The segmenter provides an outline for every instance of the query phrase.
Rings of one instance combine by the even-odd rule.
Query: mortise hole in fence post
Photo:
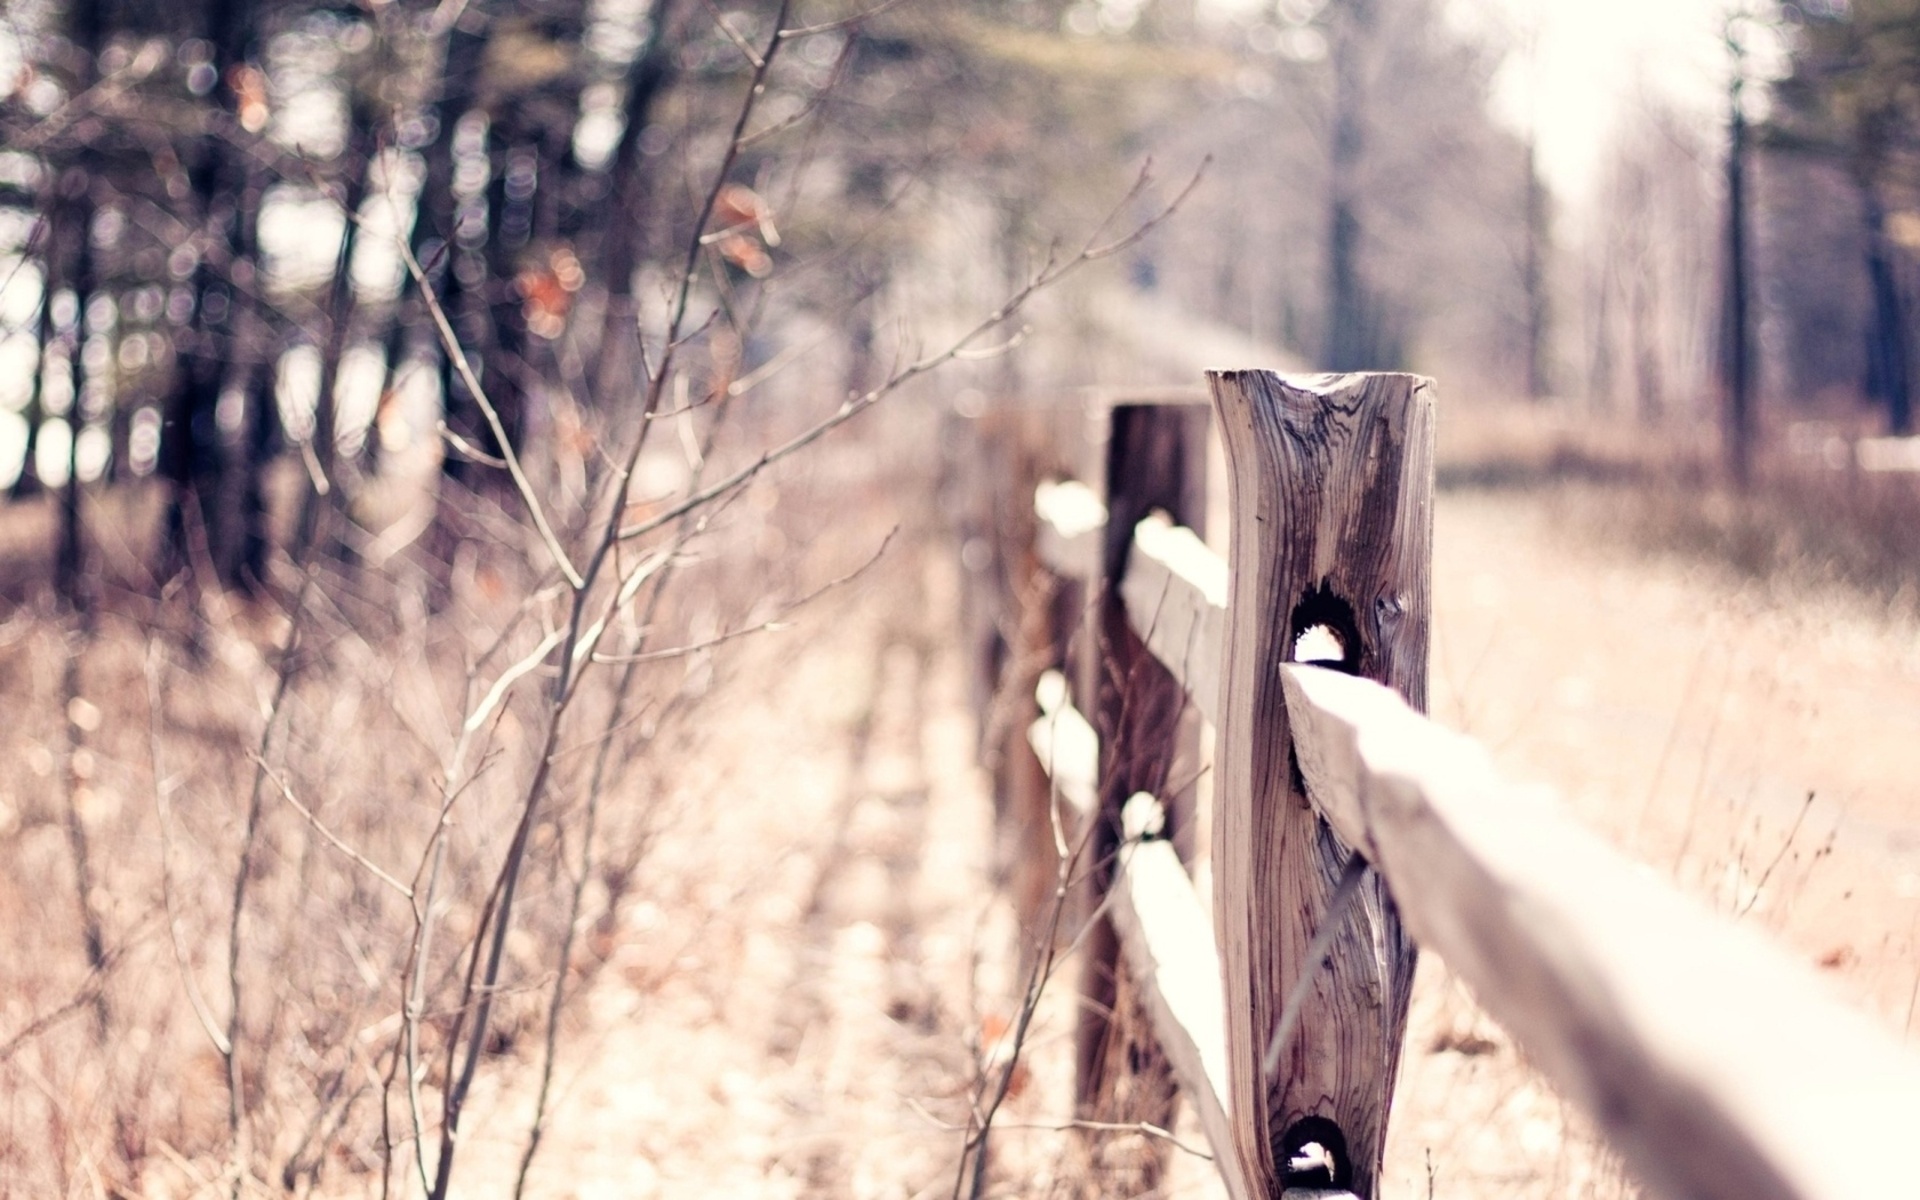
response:
[[[1313,1143],[1333,1158],[1332,1174],[1363,1200],[1376,1198],[1387,1116],[1405,1025],[1416,954],[1378,877],[1368,876],[1324,967],[1304,961],[1350,852],[1310,807],[1296,772],[1279,666],[1300,650],[1337,643],[1338,667],[1396,689],[1417,709],[1424,709],[1430,608],[1433,389],[1429,380],[1400,374],[1289,377],[1248,370],[1208,375],[1228,465],[1232,512],[1228,619],[1215,767],[1213,867],[1227,1034],[1228,1099],[1239,1165],[1255,1196],[1279,1196],[1292,1161]],[[1316,971],[1307,1005],[1270,1082],[1259,1061],[1283,1006],[1302,970]]]
[[[1351,1186],[1351,1163],[1345,1138],[1336,1123],[1321,1117],[1307,1117],[1295,1123],[1282,1136],[1280,1145],[1283,1187],[1345,1189]]]
[[[1352,605],[1323,585],[1308,591],[1294,608],[1288,620],[1288,643],[1292,649],[1290,661],[1313,663],[1356,675],[1360,674],[1361,640]]]

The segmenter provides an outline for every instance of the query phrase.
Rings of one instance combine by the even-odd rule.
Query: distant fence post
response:
[[[1061,435],[1055,410],[1022,407],[1004,398],[969,416],[951,414],[942,440],[947,449],[946,501],[959,535],[963,576],[960,618],[970,663],[974,704],[981,717],[979,757],[992,774],[996,823],[995,875],[1012,897],[1021,932],[1022,974],[1041,948],[1039,936],[1059,869],[1053,846],[1049,779],[1027,744],[1026,730],[1037,714],[1033,686],[1043,672],[1063,666],[1065,633],[1079,609],[1078,581],[1063,581],[1042,566],[1035,551],[1034,485],[1058,474],[1064,461],[1078,458],[1076,437]]]
[[[1294,659],[1299,635],[1317,628],[1330,635],[1342,669],[1393,687],[1417,709],[1425,709],[1430,611],[1433,397],[1430,380],[1403,374],[1288,377],[1248,370],[1208,374],[1226,452],[1232,498],[1231,585],[1213,812],[1216,923],[1224,978],[1230,1106],[1239,1156],[1256,1194],[1277,1195],[1286,1184],[1345,1187],[1364,1200],[1377,1196],[1387,1114],[1406,1023],[1416,953],[1377,874],[1366,876],[1324,963],[1303,962],[1350,854],[1308,804],[1294,765],[1279,664]],[[1312,989],[1270,1081],[1260,1062],[1301,971],[1312,973]],[[1332,1179],[1288,1178],[1287,1164],[1309,1142],[1330,1154]]]
[[[1099,737],[1098,813],[1087,855],[1095,898],[1107,894],[1121,840],[1121,809],[1136,791],[1166,797],[1185,697],[1183,686],[1150,653],[1129,624],[1120,589],[1136,524],[1151,511],[1164,510],[1176,520],[1198,528],[1205,513],[1204,463],[1210,412],[1199,404],[1120,403],[1108,409],[1103,460],[1108,518],[1102,535],[1098,571],[1090,590],[1095,607],[1077,692]],[[1112,921],[1102,916],[1086,942],[1081,1023],[1077,1039],[1077,1091],[1082,1116],[1106,1122],[1170,1124],[1177,1087],[1124,965]],[[1143,1166],[1141,1187],[1152,1187],[1164,1147],[1155,1146]],[[1168,805],[1169,837],[1191,816]]]

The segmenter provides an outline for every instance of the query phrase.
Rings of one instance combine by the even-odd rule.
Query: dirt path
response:
[[[951,627],[954,578],[943,557],[911,551],[891,554],[871,578],[785,633],[745,650],[710,713],[711,735],[683,789],[691,801],[650,856],[650,874],[570,1032],[559,1075],[560,1104],[527,1194],[559,1198],[899,1196],[944,1194],[951,1186],[961,1135],[946,1128],[972,1075],[982,988],[1003,977],[1006,940],[988,879],[991,809],[974,761],[974,733]],[[505,1195],[516,1168],[530,1107],[530,1067],[521,1066],[488,1103],[461,1163],[462,1196]]]

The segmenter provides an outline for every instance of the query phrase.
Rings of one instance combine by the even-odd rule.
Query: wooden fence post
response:
[[[1394,688],[1417,709],[1425,709],[1430,606],[1433,388],[1426,378],[1395,374],[1288,377],[1250,370],[1209,374],[1226,453],[1235,522],[1231,537],[1229,618],[1215,771],[1213,856],[1216,919],[1225,993],[1230,1106],[1239,1156],[1255,1193],[1277,1196],[1286,1185],[1346,1188],[1365,1200],[1377,1195],[1387,1116],[1406,1020],[1416,954],[1377,875],[1367,874],[1324,963],[1304,962],[1350,852],[1308,805],[1294,761],[1279,664],[1293,660],[1300,635],[1318,627],[1333,636],[1342,668]],[[1313,977],[1312,991],[1269,1079],[1261,1066],[1286,999],[1303,970]],[[1325,1175],[1289,1174],[1288,1166],[1308,1143],[1317,1143],[1332,1160]]]
[[[1027,742],[1027,729],[1037,714],[1033,687],[1042,673],[1063,665],[1065,634],[1079,608],[1076,583],[1059,579],[1038,561],[1032,496],[1037,482],[1061,473],[1061,439],[1049,424],[1049,413],[1002,404],[969,421],[956,420],[948,439],[960,448],[952,484],[961,539],[964,581],[962,624],[974,667],[974,702],[982,717],[980,758],[992,773],[996,840],[993,869],[1012,897],[1020,929],[1020,978],[1041,950],[1040,937],[1059,868],[1052,835],[1050,782]]]
[[[1128,798],[1141,790],[1165,797],[1178,741],[1179,718],[1186,701],[1183,686],[1152,655],[1129,624],[1120,588],[1136,524],[1151,511],[1162,509],[1181,522],[1198,525],[1204,516],[1204,450],[1210,414],[1200,405],[1120,404],[1109,409],[1104,461],[1108,521],[1103,532],[1098,572],[1090,587],[1095,613],[1078,691],[1100,740],[1099,809],[1086,860],[1096,898],[1107,893],[1121,839],[1121,810]],[[1081,1114],[1104,1122],[1169,1124],[1177,1088],[1121,959],[1112,921],[1102,916],[1086,942],[1082,992],[1084,1001],[1077,1041],[1077,1085]],[[1155,1147],[1143,1162],[1139,1186],[1150,1189],[1157,1177],[1164,1147]],[[1168,805],[1169,837],[1189,817]]]

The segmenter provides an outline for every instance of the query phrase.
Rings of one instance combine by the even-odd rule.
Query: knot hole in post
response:
[[[1330,1119],[1319,1116],[1308,1116],[1296,1121],[1282,1136],[1276,1157],[1281,1176],[1282,1193],[1291,1188],[1335,1190],[1344,1190],[1351,1186],[1351,1167],[1346,1140],[1338,1126]]]
[[[1289,620],[1291,661],[1324,667],[1352,675],[1359,675],[1362,643],[1353,606],[1332,591],[1326,582],[1306,592],[1293,610]]]

